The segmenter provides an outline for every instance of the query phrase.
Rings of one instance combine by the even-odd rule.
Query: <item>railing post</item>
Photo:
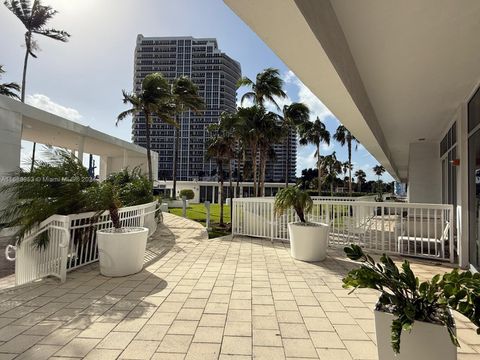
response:
[[[206,209],[206,228],[208,232],[210,229],[210,202],[205,200],[204,205]],[[232,227],[232,235],[233,233],[233,226]],[[233,224],[233,222],[231,223]]]
[[[187,200],[185,195],[183,196],[182,197],[182,217],[186,218],[186,204]]]
[[[271,212],[270,231],[270,235],[271,243],[275,242],[274,241],[274,234],[275,220],[274,202],[272,201],[270,202],[269,203]]]
[[[454,218],[453,213],[454,209],[452,204],[451,206],[448,211],[449,211],[449,225],[450,223],[449,230],[449,243],[450,259],[450,263],[454,263],[454,222],[453,224]],[[460,261],[460,255],[459,257],[459,263]]]
[[[71,222],[70,217],[67,216],[63,223],[65,229],[62,233],[62,237],[64,241],[64,247],[60,242],[60,266],[59,264],[60,270],[60,279],[62,283],[66,281],[67,266],[68,256],[68,250],[70,246],[70,224]]]

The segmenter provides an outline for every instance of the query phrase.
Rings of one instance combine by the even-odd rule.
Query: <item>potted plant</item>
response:
[[[148,228],[142,227],[122,227],[119,214],[119,210],[122,206],[121,199],[118,188],[113,182],[105,181],[98,186],[92,189],[89,196],[95,202],[95,206],[99,211],[96,216],[98,216],[106,209],[108,210],[113,227],[111,228],[100,229],[96,231],[99,255],[100,271],[102,275],[113,277],[130,275],[141,271],[143,267],[144,257],[148,235]]]
[[[361,263],[361,267],[351,270],[343,280],[343,288],[353,288],[352,292],[358,288],[370,288],[380,292],[380,296],[374,312],[379,360],[390,360],[418,359],[427,360],[456,360],[456,348],[459,344],[456,335],[455,323],[451,310],[457,311],[469,319],[477,328],[477,333],[480,333],[480,273],[460,272],[456,269],[443,275],[436,275],[429,281],[420,282],[411,270],[409,262],[405,260],[399,270],[392,259],[384,254],[378,263],[370,256],[365,254],[358,245],[351,245],[344,249],[348,258]]]
[[[304,261],[321,261],[325,259],[328,244],[329,226],[326,224],[307,221],[304,216],[312,210],[313,202],[308,193],[295,186],[291,187],[287,187],[282,189],[276,194],[274,206],[274,210],[276,214],[281,215],[290,208],[294,209],[300,221],[287,224],[288,228],[290,240],[291,256],[296,259]]]

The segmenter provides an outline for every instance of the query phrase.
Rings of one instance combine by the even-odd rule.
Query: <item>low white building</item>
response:
[[[100,157],[99,172],[100,180],[104,179],[111,173],[116,172],[126,167],[131,168],[139,166],[146,174],[148,168],[147,164],[146,149],[128,142],[47,112],[13,99],[0,95],[0,177],[5,176],[19,168],[21,157],[21,141],[25,140],[63,148],[73,151],[79,159],[83,159],[83,154],[92,154]],[[152,151],[153,176],[156,180],[158,162],[156,153]],[[0,205],[2,201],[0,197]]]
[[[480,268],[480,185],[475,176],[480,172],[480,51],[480,2],[476,0],[451,1],[447,0],[369,0],[361,1],[339,0],[224,0],[271,48],[300,79],[359,140],[362,145],[379,161],[396,180],[407,183],[409,201],[419,203],[450,203],[456,209],[455,235],[460,265]]]

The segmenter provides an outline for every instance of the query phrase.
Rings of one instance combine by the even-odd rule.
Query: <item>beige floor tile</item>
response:
[[[25,352],[18,356],[16,359],[21,360],[44,360],[48,359],[61,348],[61,346],[51,345],[35,345],[29,349]]]
[[[220,344],[206,343],[192,343],[186,355],[185,360],[214,360],[218,359],[220,352]]]
[[[357,359],[361,360],[368,359],[368,360],[373,359],[377,359],[377,349],[373,342],[369,341],[343,341],[353,359]]]
[[[317,351],[318,355],[321,360],[352,360],[352,358],[347,350],[343,349],[328,349],[319,348]]]
[[[193,340],[193,342],[210,343],[221,343],[223,335],[224,329],[220,327],[198,327],[195,333]]]
[[[78,337],[93,338],[97,338],[101,339],[105,337],[116,325],[117,324],[111,323],[93,323],[79,334]]]
[[[313,358],[317,358],[317,354],[315,349],[310,339],[283,339],[283,343],[286,357],[298,357]]]
[[[334,327],[339,336],[342,340],[369,340],[369,338],[359,325],[334,325]]]
[[[337,333],[333,332],[310,332],[310,336],[315,347],[318,348],[333,348],[344,349],[345,346],[340,338]]]
[[[57,356],[72,357],[84,357],[99,343],[100,339],[79,338],[75,338],[66,345],[59,350],[55,355]]]
[[[270,347],[254,346],[253,350],[254,358],[254,359],[259,360],[281,360],[285,359],[284,351],[283,348],[279,347]]]
[[[74,329],[65,329],[61,328],[54,331],[40,342],[41,344],[58,345],[65,345],[78,335],[81,331],[82,330]]]
[[[279,329],[277,317],[275,316],[253,316],[252,319],[252,324],[254,329]]]
[[[126,318],[120,322],[114,329],[116,331],[128,331],[126,332],[138,331],[144,326],[148,319],[142,318]]]
[[[113,360],[117,359],[121,352],[121,350],[101,349],[93,349],[93,350],[89,352],[87,356],[83,359],[86,360]]]
[[[152,356],[151,360],[184,360],[186,355],[187,354],[169,353],[156,353]]]
[[[0,346],[0,353],[15,353],[19,354],[25,351],[41,340],[44,337],[33,335],[18,335],[13,338]]]
[[[282,338],[309,338],[309,335],[306,326],[303,324],[281,323],[279,324],[280,328],[280,331]]]
[[[200,326],[225,327],[226,318],[226,314],[204,314],[201,319],[199,325]]]
[[[240,355],[252,355],[252,338],[250,337],[226,336],[224,336],[221,349],[221,354]]]
[[[135,332],[121,332],[113,331],[108,334],[97,346],[97,348],[104,349],[115,349],[122,350],[126,348],[131,341],[132,341],[136,334]]]
[[[119,359],[135,359],[142,360],[151,358],[157,349],[161,342],[156,341],[133,340],[121,354]]]
[[[279,331],[275,330],[266,330],[255,329],[253,332],[253,346],[260,346],[275,347],[275,346],[282,347],[282,338]]]
[[[193,321],[175,320],[170,327],[168,331],[168,334],[191,335],[194,334],[198,325],[198,321]]]
[[[181,353],[186,354],[190,345],[192,341],[192,336],[188,335],[168,335],[167,333],[158,347],[157,352],[164,353]]]
[[[151,318],[149,319],[148,320],[147,324],[164,325],[171,325],[178,314],[174,313],[165,313],[160,312],[153,314]]]
[[[167,325],[162,325],[146,324],[137,334],[135,337],[136,340],[144,340],[159,341],[163,339],[169,328],[169,326]]]

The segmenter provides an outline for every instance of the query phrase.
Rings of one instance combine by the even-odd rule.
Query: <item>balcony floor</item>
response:
[[[0,359],[70,359],[75,358],[98,359],[291,359],[377,359],[372,308],[377,298],[376,293],[366,290],[349,295],[342,287],[341,277],[354,265],[346,260],[339,251],[331,251],[327,260],[316,264],[295,261],[290,257],[288,245],[250,238],[230,237],[208,240],[205,231],[199,224],[165,213],[165,226],[160,226],[150,243],[146,259],[147,265],[141,273],[123,278],[107,278],[100,275],[96,263],[68,274],[66,284],[50,279],[0,293]],[[457,317],[458,334],[461,342],[458,359],[480,359],[480,338],[469,323]],[[449,270],[439,265],[416,262],[413,267],[421,278]]]

